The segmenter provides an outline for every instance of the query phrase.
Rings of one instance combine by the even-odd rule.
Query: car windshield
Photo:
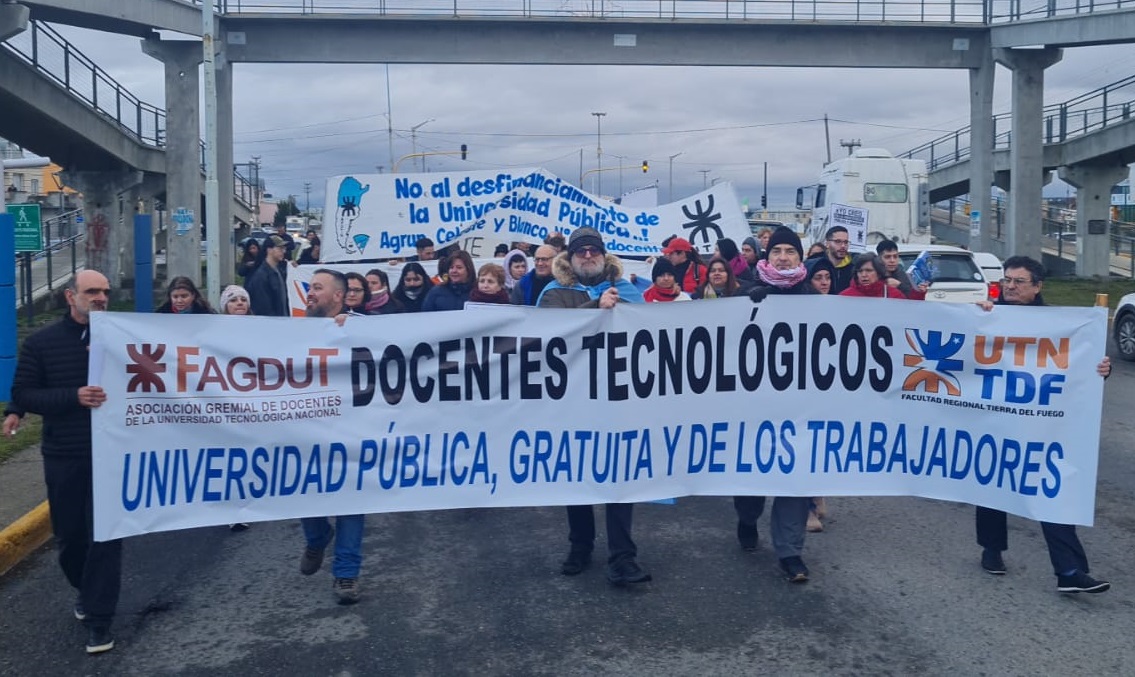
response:
[[[931,257],[935,274],[932,282],[972,282],[985,280],[983,276],[971,257],[967,254],[947,252],[932,252]],[[908,268],[918,256],[918,252],[905,252],[900,254],[900,259],[904,268]]]

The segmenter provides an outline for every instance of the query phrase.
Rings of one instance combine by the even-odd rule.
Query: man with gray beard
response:
[[[536,306],[548,308],[589,308],[612,309],[619,302],[644,303],[641,293],[623,277],[621,263],[617,257],[607,254],[601,236],[595,229],[584,227],[571,232],[566,251],[554,258],[552,266],[554,278],[541,293]],[[608,545],[607,577],[610,583],[619,586],[648,582],[653,578],[636,563],[637,549],[631,537],[633,503],[608,503],[605,508]],[[595,536],[594,512],[592,505],[573,505],[567,507],[570,550],[560,569],[564,575],[578,575],[590,565]]]

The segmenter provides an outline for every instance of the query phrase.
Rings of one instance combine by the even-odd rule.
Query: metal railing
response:
[[[215,0],[216,12],[223,14],[364,14],[386,16],[404,16],[528,18],[565,18],[667,20],[761,20],[887,22],[897,21],[989,24],[1043,19],[1113,10],[1135,9],[1135,0],[721,0],[515,0],[420,0]]]
[[[166,113],[162,108],[142,101],[47,24],[40,21],[31,21],[27,30],[0,44],[0,48],[5,48],[49,80],[114,124],[126,135],[147,147],[165,149]],[[234,169],[234,197],[247,207],[252,208],[254,192],[250,181]],[[205,165],[205,142],[200,140],[199,162],[203,172]]]
[[[1050,104],[1043,108],[1043,140],[1045,144],[1060,143],[1130,120],[1135,112],[1135,76],[1130,76],[1060,103]],[[925,160],[930,171],[969,159],[972,130],[967,126],[902,153],[899,157]],[[1006,149],[1011,145],[1011,113],[1001,113],[992,118],[995,150]]]

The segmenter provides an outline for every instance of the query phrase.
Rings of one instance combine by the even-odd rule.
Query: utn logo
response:
[[[202,356],[199,346],[172,346],[174,371],[172,392],[181,393],[274,391],[286,387],[299,390],[312,386],[327,387],[329,383],[329,360],[339,354],[339,349],[323,348],[309,348],[304,355],[296,357],[264,357],[236,356],[226,360],[212,355]],[[166,344],[127,344],[127,354],[132,363],[124,366],[130,377],[127,386],[127,393],[163,393],[170,391],[165,358],[168,348]]]
[[[1004,401],[1009,404],[1027,404],[1050,405],[1054,396],[1062,393],[1069,365],[1070,339],[1066,337],[1057,340],[1027,336],[974,336],[972,353],[968,354],[962,349],[969,343],[965,334],[917,330],[908,328],[904,333],[913,353],[904,354],[904,366],[914,368],[904,379],[902,389],[906,392],[921,391],[937,395],[942,394],[957,398],[962,396],[960,375],[968,371],[981,378],[980,399]],[[965,357],[972,357],[972,367],[967,369]]]

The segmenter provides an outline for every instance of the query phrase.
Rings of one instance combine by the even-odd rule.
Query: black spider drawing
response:
[[[344,216],[357,216],[358,206],[355,197],[344,197],[340,207]]]
[[[722,238],[723,234],[721,229],[715,222],[722,218],[720,213],[714,213],[714,196],[710,194],[707,198],[707,206],[703,212],[701,205],[701,200],[696,200],[694,206],[695,212],[691,213],[687,206],[683,205],[682,210],[685,216],[691,220],[683,224],[683,228],[690,229],[689,239],[692,244],[699,235],[704,243],[713,243]],[[715,236],[710,236],[709,232],[711,228]]]

